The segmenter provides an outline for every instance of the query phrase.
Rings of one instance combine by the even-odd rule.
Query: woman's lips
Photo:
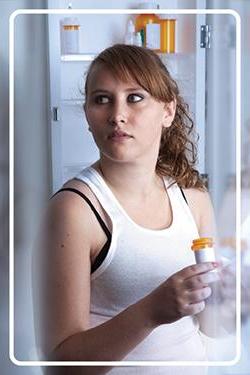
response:
[[[113,131],[108,137],[108,139],[115,140],[121,140],[125,139],[132,138],[132,136],[125,132],[118,130],[117,131]]]

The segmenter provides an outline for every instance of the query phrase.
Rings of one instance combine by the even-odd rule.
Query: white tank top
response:
[[[90,318],[92,327],[99,325],[116,315],[151,292],[173,274],[185,267],[195,263],[194,255],[190,248],[193,239],[199,237],[198,230],[191,212],[182,195],[180,188],[168,178],[163,178],[172,209],[173,220],[168,228],[161,230],[154,230],[145,228],[135,223],[127,214],[99,173],[91,167],[87,167],[75,177],[89,186],[112,221],[112,239],[108,253],[103,262],[91,276],[91,301]],[[181,319],[176,322],[159,326],[122,360],[127,361],[161,361],[201,361],[206,360],[205,349],[199,331],[198,323],[195,317],[189,316]],[[110,374],[173,374],[202,374],[206,373],[205,367],[191,367],[136,367],[121,367],[112,369]]]

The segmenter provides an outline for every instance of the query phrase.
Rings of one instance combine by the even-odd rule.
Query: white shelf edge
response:
[[[61,61],[67,62],[82,61],[93,61],[94,59],[97,55],[97,53],[87,53],[81,54],[71,54],[61,55]],[[159,56],[165,58],[163,57],[170,58],[178,58],[189,57],[190,55],[194,55],[194,53],[188,53],[177,52],[173,53],[159,53]]]
[[[61,102],[62,105],[69,106],[80,105],[82,106],[84,102],[84,101],[83,97],[82,99],[62,99]]]
[[[93,61],[96,56],[96,54],[70,54],[66,55],[61,55],[61,61],[67,62],[74,61]]]

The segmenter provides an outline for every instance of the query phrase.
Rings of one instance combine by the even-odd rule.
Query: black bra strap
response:
[[[109,230],[104,222],[95,208],[91,202],[83,193],[76,189],[72,188],[63,188],[59,190],[50,198],[52,198],[60,192],[63,191],[70,191],[77,194],[83,198],[88,204],[95,215],[99,223],[106,235],[108,239],[108,241],[111,241],[111,234]]]
[[[91,266],[91,273],[95,272],[101,265],[104,261],[109,251],[110,246],[111,242],[111,240],[107,240],[106,242],[96,257],[92,265]]]
[[[188,206],[188,203],[185,195],[182,188],[180,187],[179,187],[183,197],[187,204]]]

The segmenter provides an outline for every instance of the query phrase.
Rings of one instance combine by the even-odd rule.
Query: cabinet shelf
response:
[[[163,62],[168,68],[174,79],[181,80],[186,80],[187,78],[191,79],[190,75],[190,71],[192,71],[192,66],[194,65],[195,55],[192,53],[175,52],[177,53],[159,53],[159,56]],[[98,53],[87,53],[71,54],[61,55],[61,62],[90,62],[94,60]]]
[[[91,61],[99,54],[97,53],[80,53],[78,54],[69,54],[61,55],[61,61],[67,62],[82,61]],[[159,53],[159,55],[162,59],[166,58],[167,59],[180,59],[189,58],[190,56],[194,56],[194,54],[192,53],[174,52],[176,53]]]
[[[79,62],[86,61],[93,61],[97,54],[91,53],[87,54],[73,54],[61,55],[61,61],[66,62],[74,62],[81,61]]]
[[[68,99],[63,99],[61,100],[61,104],[65,106],[70,106],[74,105],[72,106],[78,105],[82,106],[84,102],[84,98],[80,99],[81,98],[72,98]]]

